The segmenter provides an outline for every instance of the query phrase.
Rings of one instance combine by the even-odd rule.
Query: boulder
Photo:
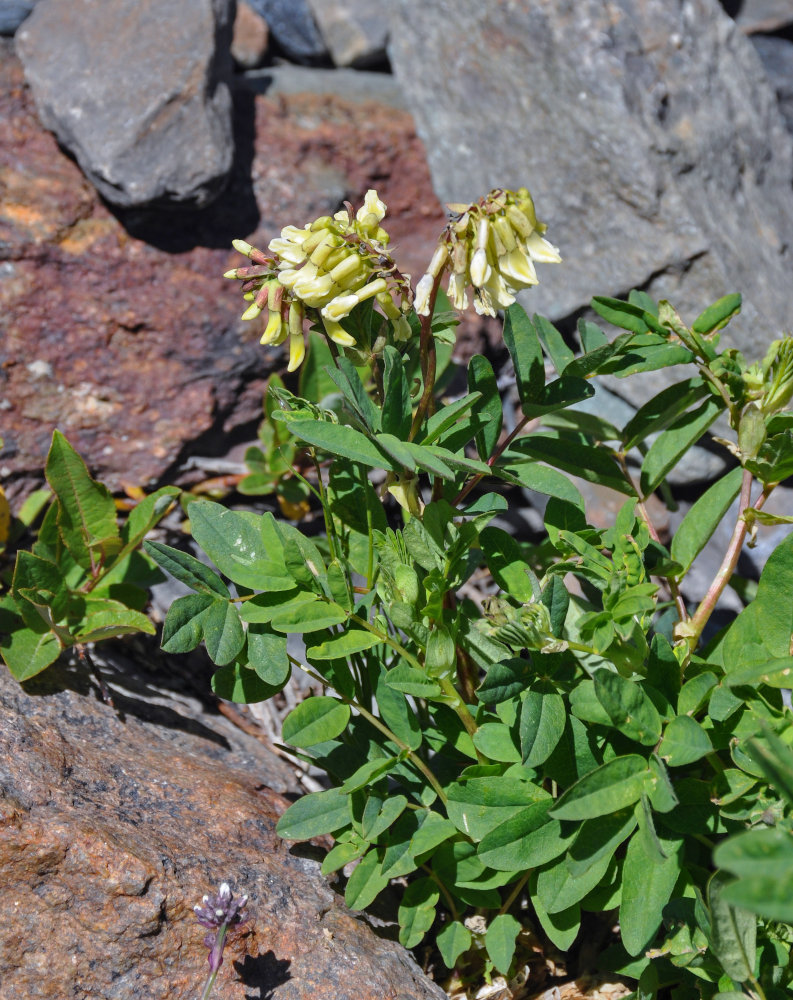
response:
[[[311,6],[307,0],[249,0],[252,7],[266,20],[271,34],[287,57],[301,64],[313,64],[327,60],[328,54],[327,47],[314,19]]]
[[[24,20],[30,15],[37,0],[0,0],[0,36],[13,36]]]
[[[753,357],[762,357],[765,344],[791,323],[789,288],[793,234],[793,142],[753,46],[715,0],[670,4],[663,0],[621,0],[605,5],[599,0],[517,0],[509,4],[482,5],[478,0],[394,0],[390,55],[429,155],[435,188],[442,201],[465,201],[500,186],[529,186],[551,241],[559,246],[566,263],[540,271],[540,286],[526,294],[526,307],[559,320],[581,312],[594,294],[623,295],[636,286],[673,301],[690,322],[712,300],[734,290],[744,293],[744,311],[724,337]]]
[[[779,105],[789,130],[793,135],[793,42],[785,38],[772,35],[757,34],[750,37],[764,68],[777,95]]]
[[[44,125],[55,133],[105,199],[120,207],[169,204],[203,206],[214,198],[226,182],[234,158],[229,81],[231,70],[230,46],[233,16],[232,0],[176,0],[167,4],[152,0],[49,0],[38,5],[16,36],[17,46]]]
[[[246,0],[238,0],[231,46],[231,53],[236,65],[243,69],[252,69],[262,64],[267,54],[269,42],[269,30],[266,22],[250,5]]]
[[[367,67],[386,61],[386,45],[389,29],[388,12],[390,5],[388,0],[309,0],[310,7],[335,65],[342,66]]]
[[[274,833],[275,821],[289,802],[267,785],[272,769],[254,747],[243,769],[239,754],[225,753],[226,739],[206,714],[198,727],[172,698],[167,711],[151,700],[144,673],[135,696],[114,689],[115,709],[95,697],[81,672],[57,665],[23,687],[0,669],[0,736],[5,749],[0,770],[0,1000],[81,996],[117,1000],[195,1000],[207,975],[206,931],[196,922],[193,906],[225,880],[236,894],[248,894],[249,922],[231,934],[213,995],[238,1000],[256,995],[276,1000],[380,1000],[401,995],[416,1000],[443,1000],[444,996],[398,944],[378,937],[348,910],[305,849],[294,851]],[[159,711],[159,725],[148,716]]]

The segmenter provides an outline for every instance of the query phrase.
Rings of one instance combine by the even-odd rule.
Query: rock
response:
[[[785,38],[769,35],[756,34],[750,37],[778,98],[780,108],[789,129],[793,134],[793,43]]]
[[[24,20],[30,15],[37,0],[0,0],[0,36],[13,36]]]
[[[398,944],[378,937],[348,910],[304,850],[294,852],[274,833],[275,820],[289,802],[268,788],[258,767],[244,770],[222,759],[213,740],[191,736],[188,749],[140,718],[147,702],[118,698],[117,711],[88,694],[84,676],[57,665],[22,689],[4,669],[0,674],[0,731],[6,751],[0,766],[0,868],[4,890],[0,899],[0,999],[9,1000],[78,996],[101,997],[105,1000],[185,1000],[198,996],[207,974],[205,931],[196,921],[191,907],[227,880],[235,893],[248,893],[249,924],[231,933],[214,994],[233,1000],[262,995],[275,1000],[306,1000],[331,996],[340,1000],[376,1000],[400,994],[420,1000],[445,997]],[[181,726],[178,714],[164,723],[163,732]]]
[[[335,65],[365,67],[384,62],[386,58],[386,45],[389,31],[388,10],[391,4],[386,0],[308,0],[315,20],[320,30]]]
[[[301,64],[313,64],[327,59],[328,55],[327,48],[314,20],[311,7],[307,0],[249,0],[251,5],[266,21],[272,35],[287,57]]]
[[[735,14],[736,22],[745,33],[753,33],[757,32],[768,33],[785,29],[793,25],[793,8],[788,0],[731,0],[731,5],[738,8]]]
[[[266,22],[250,5],[246,0],[238,0],[231,46],[232,57],[237,65],[244,69],[251,69],[261,65],[264,61],[267,54],[269,42],[269,30]]]
[[[233,160],[230,78],[231,0],[179,0],[165,5],[157,0],[105,0],[101,5],[80,0],[51,0],[38,6],[15,38],[43,122],[75,157],[86,175],[108,201],[122,207],[172,204],[202,207],[212,200],[226,183]]]
[[[652,296],[670,298],[691,322],[709,302],[734,289],[744,293],[744,311],[725,334],[724,341],[761,357],[765,343],[790,324],[789,279],[793,249],[793,142],[752,46],[714,0],[671,5],[662,0],[622,0],[605,6],[598,0],[558,3],[547,0],[517,0],[509,4],[482,5],[478,0],[423,2],[419,0],[394,0],[390,56],[428,150],[435,188],[443,201],[461,201],[479,196],[494,187],[527,185],[534,192],[540,218],[549,223],[548,237],[561,248],[565,265],[541,270],[539,287],[526,295],[526,307],[557,319],[579,313],[593,295],[623,295],[633,287],[645,287]]]
[[[288,223],[298,224],[337,209],[344,196],[359,205],[368,187],[377,187],[389,209],[388,226],[405,270],[421,274],[445,217],[432,191],[424,152],[409,114],[376,102],[345,101],[327,93],[261,97],[245,89],[235,91],[236,161],[227,191],[202,211],[170,213],[129,210],[114,216],[39,122],[10,40],[0,40],[0,331],[0,409],[4,447],[0,453],[0,478],[13,502],[41,483],[43,463],[55,425],[61,429],[97,475],[117,491],[123,482],[142,485],[178,474],[177,460],[190,453],[224,455],[230,430],[259,423],[264,380],[272,370],[286,367],[282,350],[259,347],[260,325],[240,322],[242,304],[237,286],[220,275],[240,260],[230,247],[236,236],[264,246]]]
[[[375,101],[396,108],[405,109],[405,101],[401,86],[390,74],[349,69],[331,69],[311,68],[285,64],[252,71],[245,75],[246,84],[258,93],[263,93],[269,96],[302,94],[333,95],[351,101]]]

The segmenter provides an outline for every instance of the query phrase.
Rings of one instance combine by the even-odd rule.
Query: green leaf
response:
[[[155,541],[146,541],[143,546],[144,550],[154,561],[159,566],[171,575],[194,590],[207,595],[214,595],[229,599],[230,595],[227,587],[214,571],[190,554]]]
[[[733,469],[711,486],[706,491],[691,507],[676,530],[671,543],[671,558],[682,566],[682,572],[686,573],[723,519],[740,489],[744,470],[738,467]]]
[[[209,500],[203,500],[190,503],[189,514],[192,534],[195,540],[223,574],[234,582],[254,590],[280,591],[289,590],[295,586],[295,582],[279,562],[268,558],[261,531],[261,517],[255,514],[231,510]]]
[[[95,567],[120,549],[121,544],[113,499],[107,488],[90,477],[86,465],[61,432],[55,430],[45,466],[46,479],[58,498],[58,527],[64,543],[78,564],[87,569]]]
[[[608,297],[596,296],[591,301],[592,308],[603,318],[617,327],[639,334],[644,334],[651,330],[664,333],[666,332],[653,315],[641,307],[635,304]]]
[[[434,924],[436,907],[440,897],[438,888],[431,878],[423,877],[410,883],[402,895],[402,900],[398,910],[398,919],[400,928],[399,941],[406,948],[415,948]]]
[[[686,715],[673,718],[665,729],[663,738],[657,753],[671,766],[682,766],[700,759],[712,751],[713,747],[709,735],[696,720]]]
[[[701,437],[716,419],[724,408],[723,402],[713,397],[709,397],[693,410],[682,415],[666,430],[659,435],[650,447],[643,461],[640,476],[640,483],[643,496],[647,496],[653,492],[679,460]]]
[[[568,502],[582,511],[585,509],[584,499],[575,485],[563,474],[553,468],[534,462],[527,461],[516,464],[514,459],[521,457],[507,449],[505,457],[505,466],[521,486],[551,497],[555,497]]]
[[[369,467],[400,471],[402,466],[379,448],[365,435],[351,427],[303,418],[289,417],[285,420],[287,428],[298,438],[332,455],[338,455]]]
[[[381,415],[363,384],[356,368],[346,357],[341,356],[336,359],[335,366],[326,367],[326,372],[339,389],[349,403],[353,410],[370,431],[376,432],[381,430]]]
[[[542,348],[535,328],[525,311],[519,304],[515,303],[506,309],[502,334],[505,343],[512,359],[519,397],[522,404],[536,403],[541,400],[545,383],[545,374]]]
[[[262,680],[253,669],[242,664],[233,663],[220,667],[213,675],[211,681],[212,690],[219,697],[235,703],[250,704],[264,701],[276,693],[273,686]]]
[[[448,819],[435,812],[427,811],[423,815],[419,813],[419,826],[412,836],[410,845],[413,856],[418,857],[433,850],[439,845],[457,834],[454,824]]]
[[[346,795],[373,784],[376,780],[390,770],[399,762],[399,757],[380,757],[367,761],[360,767],[342,784],[341,789]]]
[[[661,923],[663,908],[669,900],[680,872],[679,845],[677,851],[666,845],[667,858],[659,861],[657,853],[648,851],[645,840],[637,830],[629,842],[623,866],[623,887],[619,915],[623,944],[629,955],[638,955],[650,944]]]
[[[388,671],[385,678],[386,685],[395,690],[415,697],[432,698],[441,694],[441,688],[438,683],[422,671],[400,662],[396,667]]]
[[[548,798],[548,793],[535,784],[512,777],[495,776],[475,778],[462,782],[455,782],[447,787],[447,811],[449,818],[461,832],[478,842],[489,832],[531,804]]]
[[[247,631],[247,656],[248,664],[265,684],[280,690],[290,677],[291,665],[287,651],[287,638],[283,635],[275,635],[266,624],[249,624]]]
[[[480,393],[476,392],[441,407],[427,420],[425,436],[420,443],[425,446],[430,444],[440,438],[444,433],[455,425],[459,418],[469,411],[481,397]]]
[[[403,813],[386,834],[387,842],[380,869],[382,875],[387,879],[400,877],[413,871],[417,868],[416,853],[412,845],[413,838],[419,826],[419,819],[414,811],[410,810]]]
[[[575,840],[568,853],[566,863],[572,877],[578,877],[590,870],[593,865],[605,857],[610,858],[621,843],[631,834],[637,823],[635,811],[631,805],[608,816],[586,821],[579,827]]]
[[[520,548],[513,538],[506,532],[496,527],[486,527],[480,533],[479,538],[482,551],[489,570],[498,586],[522,603],[531,602],[534,598],[529,574],[530,566],[522,557]]]
[[[341,734],[347,726],[350,716],[349,706],[332,697],[315,695],[300,703],[284,720],[282,734],[284,741],[296,747],[309,747],[335,738]]]
[[[713,688],[717,685],[718,679],[712,672],[708,671],[694,677],[682,686],[678,699],[677,711],[679,715],[693,716],[707,701]]]
[[[587,481],[611,488],[626,495],[636,496],[635,490],[626,478],[610,453],[602,448],[584,444],[566,439],[549,437],[541,434],[534,434],[514,441],[506,453],[506,457],[515,452],[546,463],[570,474],[579,476]]]
[[[793,552],[793,534],[789,534],[772,553],[762,571],[754,604],[756,610],[758,633],[770,654],[769,659],[779,659],[791,655],[791,636],[793,632]]]
[[[563,698],[547,683],[538,682],[533,688],[528,691],[522,705],[520,719],[520,743],[523,762],[526,766],[534,768],[546,761],[561,739],[565,727],[566,715]]]
[[[477,451],[481,459],[487,460],[493,452],[500,436],[502,424],[502,405],[496,378],[491,364],[484,356],[476,354],[469,360],[468,371],[468,391],[481,393],[481,399],[477,406],[477,411],[485,414],[490,418],[482,429],[477,432],[475,436]]]
[[[587,380],[567,373],[545,386],[542,398],[537,404],[525,403],[522,408],[524,416],[533,418],[557,412],[594,396],[594,389]]]
[[[351,841],[338,843],[330,850],[323,860],[320,869],[322,875],[327,876],[334,873],[348,864],[359,859],[371,845],[358,837]]]
[[[59,621],[65,617],[72,595],[61,568],[54,562],[28,551],[22,550],[17,553],[12,584],[12,592],[17,602],[18,608],[29,627],[37,629],[40,618],[44,617],[50,623]],[[34,612],[28,606],[32,605],[38,610]]]
[[[141,632],[152,635],[157,631],[153,624],[146,615],[129,608],[120,601],[103,598],[87,600],[85,616],[79,626],[74,629],[74,638],[81,643],[98,642],[109,638]]]
[[[350,816],[347,796],[343,795],[337,787],[323,791],[310,793],[291,805],[277,822],[276,831],[282,838],[297,841],[305,841],[324,834],[333,833],[350,823]]]
[[[306,656],[311,660],[322,660],[344,658],[369,649],[379,644],[381,640],[371,632],[358,628],[351,628],[342,634],[327,640],[316,646],[308,647]]]
[[[724,891],[732,880],[724,872],[716,872],[709,881],[707,891],[707,898],[711,921],[711,931],[709,943],[726,974],[735,981],[742,982],[753,979],[756,956],[756,918],[754,914],[731,905],[725,897]]]
[[[723,328],[741,310],[742,298],[740,294],[736,293],[724,296],[703,311],[692,324],[692,331],[704,335],[709,335]]]
[[[571,834],[563,837],[561,823],[548,817],[553,801],[548,799],[538,801],[516,813],[493,829],[482,838],[477,850],[478,857],[488,867],[498,871],[520,872],[543,865],[564,853],[570,841]]]
[[[533,321],[536,331],[560,377],[568,365],[574,361],[575,355],[571,348],[566,344],[562,335],[550,321],[542,316],[535,314]],[[540,383],[538,376],[536,385]],[[531,398],[530,402],[535,401]]]
[[[334,366],[334,359],[325,337],[313,330],[308,333],[308,346],[307,355],[300,369],[299,382],[299,394],[302,398],[315,401],[319,404],[328,395],[336,390],[335,384],[326,373],[326,366]],[[278,378],[278,385],[283,386],[282,380]],[[274,377],[270,376],[270,385]]]
[[[520,924],[511,914],[503,913],[493,918],[488,927],[485,937],[485,945],[488,955],[497,971],[504,975],[508,974],[515,951],[515,946],[518,935],[522,929]]]
[[[565,820],[585,820],[615,812],[638,801],[648,786],[650,776],[645,759],[637,755],[627,755],[614,758],[580,779],[560,797],[551,813],[554,818]]]
[[[602,882],[611,861],[611,856],[605,855],[600,858],[584,873],[574,877],[562,859],[546,867],[539,872],[537,882],[537,894],[545,912],[551,914],[565,911],[581,901],[588,893]]]
[[[628,737],[646,746],[654,746],[661,737],[661,721],[658,711],[639,683],[625,678],[618,674],[602,668],[594,674],[594,687],[596,696],[606,711],[613,725]]]
[[[215,601],[212,594],[202,593],[200,594],[189,594],[176,599],[169,607],[163,627],[161,648],[167,653],[184,653],[195,649],[203,638],[203,626],[205,614]]]
[[[390,687],[388,683],[389,672],[383,666],[377,676],[375,691],[376,700],[382,720],[395,735],[400,740],[413,751],[422,744],[422,730],[415,712],[409,704],[402,693]]]
[[[477,696],[483,704],[498,704],[515,698],[524,690],[535,675],[531,660],[519,658],[511,658],[492,664],[488,669],[484,679],[477,690]]]
[[[333,602],[305,601],[297,601],[283,607],[271,619],[272,627],[277,631],[285,633],[303,633],[317,631],[335,626],[346,622],[349,614],[340,606]]]
[[[147,496],[131,510],[121,530],[123,548],[118,555],[117,559],[140,545],[147,533],[171,508],[180,491],[177,487],[165,486]]]
[[[714,855],[714,862],[719,868],[723,868],[735,875],[750,880],[781,877],[789,874],[793,877],[793,836],[786,830],[778,827],[746,831],[721,842],[716,848]],[[793,895],[788,893],[786,899],[788,912],[793,911]],[[774,918],[788,920],[788,916]]]
[[[28,627],[20,627],[0,635],[0,652],[5,663],[17,681],[22,682],[35,676],[56,661],[63,647],[59,639],[48,629],[42,619],[40,632]]]
[[[569,950],[578,936],[581,920],[580,907],[577,903],[565,910],[551,914],[547,913],[540,899],[537,890],[538,874],[535,870],[529,881],[529,889],[532,903],[538,920],[545,933],[553,944],[563,953]]]
[[[393,825],[405,810],[408,802],[407,797],[403,795],[390,795],[376,812],[374,808],[369,809],[369,803],[381,801],[374,796],[370,796],[361,821],[361,834],[367,841],[375,841],[379,836]],[[389,758],[390,762],[397,758]]]
[[[383,378],[384,388],[382,418],[382,429],[387,433],[392,434],[401,439],[407,439],[410,432],[412,420],[412,409],[409,391],[409,383],[400,354],[392,345],[386,345],[383,354],[384,367]]]
[[[453,969],[459,956],[470,948],[472,940],[470,931],[461,921],[452,921],[444,926],[436,938],[436,944],[443,960],[448,969]]]
[[[230,663],[239,653],[245,642],[245,635],[239,615],[234,604],[229,602],[215,599],[203,614],[202,621],[203,635],[206,648],[211,659],[220,666]]]
[[[667,387],[640,407],[623,429],[621,437],[625,451],[629,450],[652,434],[663,430],[698,401],[709,394],[708,386],[701,377],[693,377],[686,380]]]
[[[502,762],[521,763],[521,752],[515,744],[511,728],[502,723],[489,722],[480,724],[473,736],[473,741],[476,748],[490,760]]]

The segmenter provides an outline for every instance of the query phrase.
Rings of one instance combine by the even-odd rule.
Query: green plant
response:
[[[282,690],[294,666],[305,670],[326,692],[306,699],[284,721],[283,738],[298,757],[325,771],[332,786],[296,801],[277,824],[281,836],[296,841],[330,833],[336,841],[321,867],[327,875],[357,861],[345,887],[348,905],[364,909],[396,878],[401,886],[400,941],[413,948],[431,931],[454,993],[500,974],[516,994],[528,973],[533,931],[550,950],[572,948],[585,921],[600,950],[593,964],[637,980],[636,996],[782,999],[790,987],[793,725],[782,695],[793,670],[793,536],[769,558],[752,603],[729,627],[703,643],[703,631],[736,566],[746,532],[780,519],[763,510],[776,484],[793,473],[793,338],[778,340],[758,366],[719,346],[719,332],[741,307],[736,294],[720,299],[687,327],[669,304],[633,291],[627,301],[596,297],[594,311],[620,331],[611,338],[595,323],[581,320],[577,353],[546,318],[527,316],[512,293],[536,282],[533,260],[558,261],[527,193],[497,191],[471,206],[456,206],[412,307],[410,288],[387,253],[382,204],[372,191],[354,220],[350,209],[300,230],[290,226],[266,253],[238,242],[254,264],[232,272],[254,303],[245,316],[269,309],[265,340],[289,342],[291,371],[304,361],[303,318],[313,321],[309,360],[319,357],[338,394],[332,407],[304,383],[301,397],[273,388],[272,439],[301,441],[311,462],[302,479],[324,516],[325,534],[314,538],[273,517],[195,500],[188,508],[193,535],[216,569],[181,551],[147,541],[146,552],[194,592],[175,600],[164,623],[163,649],[182,653],[203,642],[217,666],[212,688],[234,702],[259,701]],[[440,279],[448,270],[451,301],[462,308],[469,285],[480,313],[505,308],[503,336],[514,366],[522,417],[507,434],[493,367],[482,355],[469,361],[467,394],[448,400],[440,390],[455,318],[438,304]],[[728,445],[738,462],[695,503],[668,546],[660,540],[645,504],[685,454],[723,414],[734,434]],[[652,398],[621,428],[577,407],[600,375],[624,378],[684,364],[688,375]],[[712,585],[691,609],[684,598],[689,570],[738,496],[734,533]],[[516,485],[546,495],[544,541],[521,542],[495,524]],[[612,527],[590,525],[579,479],[616,491],[624,500]],[[775,862],[786,865],[783,887],[774,884]]]
[[[144,536],[170,508],[179,489],[166,486],[141,501],[129,514],[124,524],[119,528],[114,501],[106,487],[91,478],[82,459],[59,431],[55,431],[44,471],[53,495],[40,491],[32,496],[16,521],[20,530],[34,521],[44,505],[48,504],[33,548],[17,552],[10,588],[0,601],[0,655],[18,681],[28,680],[52,664],[64,650],[73,648],[85,659],[85,646],[111,637],[142,631],[151,634],[156,630],[144,612],[148,597],[148,586],[156,577],[156,571],[139,550]]]

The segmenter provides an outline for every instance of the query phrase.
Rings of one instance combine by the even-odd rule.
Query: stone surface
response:
[[[368,187],[377,187],[389,208],[388,225],[405,270],[421,274],[445,218],[431,186],[423,149],[409,114],[379,103],[341,100],[329,93],[261,97],[244,90],[235,91],[236,157],[232,179],[224,194],[203,211],[176,213],[129,211],[115,217],[39,122],[10,41],[0,40],[0,323],[0,435],[6,443],[0,454],[0,479],[12,497],[37,486],[53,428],[58,425],[96,473],[117,490],[124,481],[143,485],[174,474],[177,460],[191,449],[207,455],[229,447],[223,433],[260,418],[263,381],[273,368],[286,367],[282,351],[258,347],[259,325],[239,322],[242,306],[238,287],[220,276],[240,259],[229,247],[235,236],[264,245],[287,224],[304,222],[337,208],[344,196],[359,204]]]
[[[166,4],[153,0],[50,0],[38,6],[15,38],[43,123],[55,133],[102,195],[113,204],[128,207],[153,203],[203,206],[215,197],[227,179],[234,158],[229,86],[232,3],[228,0],[175,0]]]
[[[473,199],[493,187],[527,184],[534,194],[540,218],[549,223],[549,239],[560,246],[565,264],[540,270],[540,286],[526,295],[526,307],[558,319],[577,313],[594,294],[622,295],[635,286],[672,300],[690,321],[712,300],[735,289],[744,293],[744,310],[724,339],[762,356],[763,344],[791,322],[789,291],[793,232],[793,142],[753,47],[715,0],[671,4],[663,0],[516,0],[511,4],[483,5],[477,0],[395,1],[390,55],[428,150],[436,190],[443,201]]]
[[[273,97],[280,95],[310,94],[325,95],[331,93],[346,100],[376,102],[404,110],[406,106],[402,88],[392,75],[383,73],[349,69],[308,68],[286,64],[255,70],[245,75],[246,84],[257,92]]]
[[[266,57],[269,43],[269,31],[266,21],[250,5],[246,0],[238,0],[231,46],[232,57],[237,65],[244,69],[251,69],[261,65]]]
[[[386,0],[308,0],[315,20],[320,30],[335,65],[364,67],[383,62],[386,58],[386,45],[389,30],[388,11],[391,4]]]
[[[747,33],[761,32],[765,33],[776,31],[793,26],[793,7],[789,0],[732,0],[732,5],[738,7],[735,17],[739,26]]]
[[[779,105],[789,130],[793,133],[793,42],[777,36],[757,34],[752,36],[752,42],[760,58],[764,68],[777,95]]]
[[[0,0],[0,35],[13,36],[19,27],[32,11],[37,0]]]
[[[299,63],[311,64],[327,59],[328,54],[325,42],[315,23],[311,7],[307,0],[249,0],[252,6],[267,22],[271,33],[287,57]]]
[[[9,1000],[80,996],[116,1000],[193,1000],[202,988],[207,969],[204,930],[195,922],[191,907],[222,881],[249,895],[250,923],[232,934],[213,995],[231,1000],[259,996],[277,1000],[380,1000],[401,994],[417,1000],[446,996],[424,976],[403,948],[379,937],[348,911],[305,850],[294,854],[274,833],[274,823],[288,802],[268,788],[254,766],[245,771],[202,750],[199,736],[182,746],[137,717],[147,704],[118,698],[117,711],[92,697],[81,675],[53,668],[23,690],[4,669],[0,674],[0,732],[5,752],[0,767],[0,866],[3,888],[0,906],[0,999]]]

